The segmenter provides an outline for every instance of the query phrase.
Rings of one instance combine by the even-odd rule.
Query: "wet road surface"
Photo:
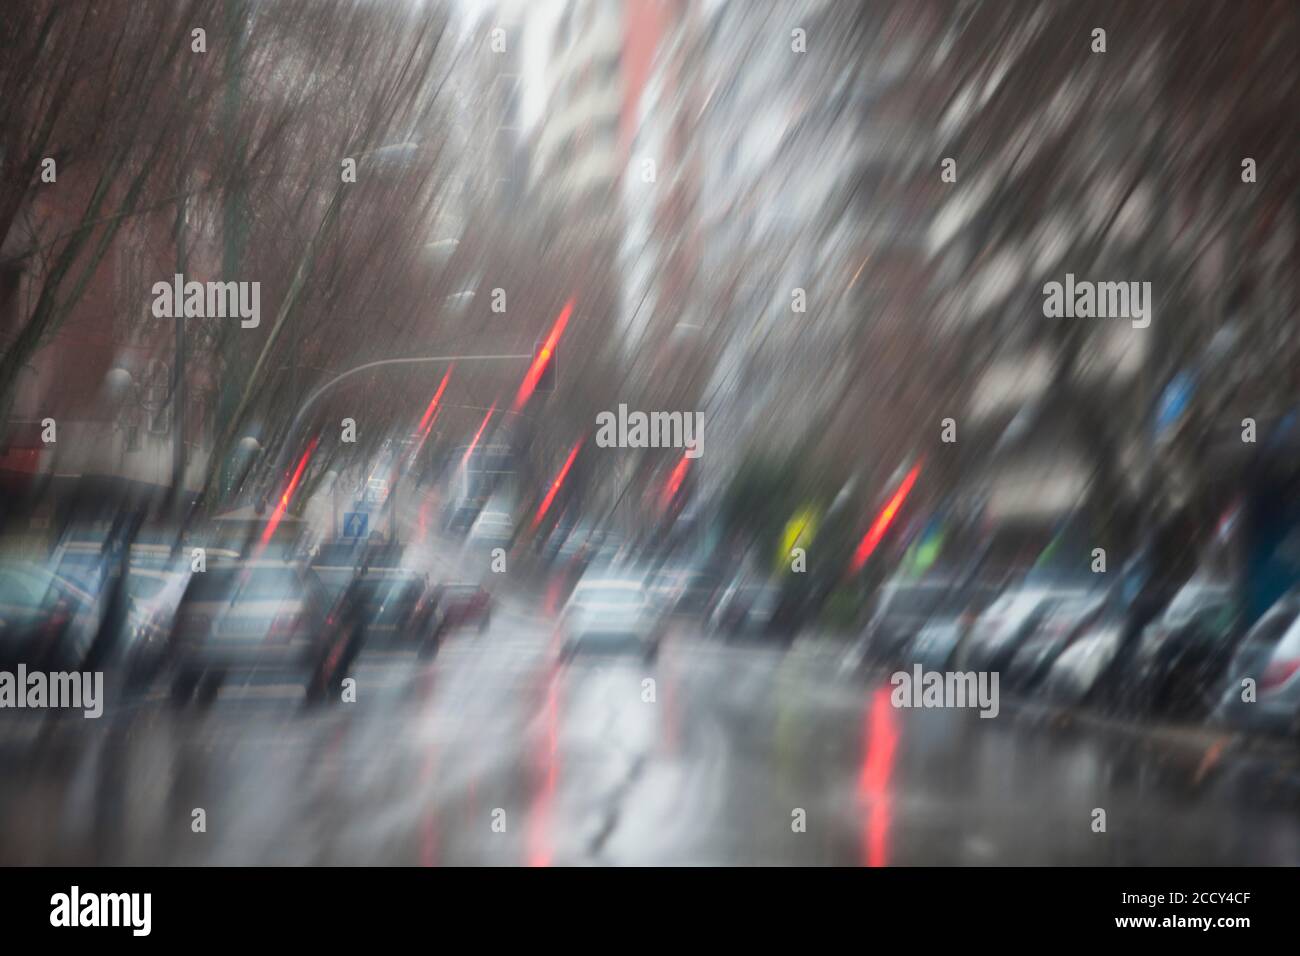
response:
[[[489,633],[456,635],[429,664],[399,653],[364,657],[355,670],[358,700],[304,709],[294,687],[227,688],[209,710],[175,711],[163,699],[109,708],[100,721],[0,713],[0,862],[8,864],[403,864],[407,865],[760,864],[1300,864],[1300,798],[1293,768],[1271,755],[1246,759],[1235,751],[1134,742],[1080,725],[1062,729],[1004,706],[999,718],[981,720],[973,712],[897,710],[879,687],[840,675],[838,649],[808,640],[790,650],[720,643],[679,627],[652,666],[633,659],[585,657],[559,666],[546,620],[517,606],[499,610]],[[1106,810],[1106,833],[1093,832],[1094,809]],[[196,807],[206,814],[206,832],[192,829]]]

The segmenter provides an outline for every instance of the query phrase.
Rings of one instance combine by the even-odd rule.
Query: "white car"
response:
[[[504,512],[484,511],[476,519],[469,532],[469,541],[475,544],[494,547],[507,547],[514,537],[514,523],[510,516]]]
[[[656,658],[661,637],[661,621],[659,613],[642,584],[633,580],[597,580],[581,582],[575,589],[561,613],[559,625],[562,642],[561,655],[565,660],[585,651],[606,652],[628,651],[641,654],[647,662]]]
[[[345,671],[350,662],[343,654],[346,635],[327,621],[329,602],[315,573],[299,564],[261,560],[235,563],[209,563],[207,571],[191,575],[174,616],[170,650],[173,700],[182,706],[197,695],[203,703],[212,701],[229,673],[242,676],[268,672],[288,673],[305,678],[309,693],[317,696]]]
[[[1293,591],[1282,598],[1248,632],[1229,665],[1225,689],[1215,716],[1217,722],[1242,729],[1287,734],[1300,734],[1300,592]],[[1256,700],[1243,700],[1243,681],[1246,677],[1256,680]]]

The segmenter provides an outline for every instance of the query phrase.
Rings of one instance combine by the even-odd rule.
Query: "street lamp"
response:
[[[234,478],[229,489],[237,490],[243,487],[247,479],[264,448],[258,439],[250,435],[244,435],[236,444],[234,452],[234,463],[235,469]]]
[[[120,367],[115,367],[108,372],[105,378],[105,384],[113,401],[119,402],[135,382],[129,371]]]

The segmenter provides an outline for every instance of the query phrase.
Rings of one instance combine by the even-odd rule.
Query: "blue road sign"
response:
[[[364,512],[350,512],[344,514],[342,537],[363,537],[367,534],[368,522],[368,514]]]
[[[1196,387],[1195,379],[1189,372],[1179,372],[1168,384],[1161,395],[1156,415],[1155,432],[1158,437],[1179,421],[1189,404]]]

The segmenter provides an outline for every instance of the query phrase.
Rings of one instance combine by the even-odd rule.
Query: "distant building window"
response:
[[[170,366],[158,359],[151,363],[148,380],[146,406],[149,418],[149,433],[154,434],[167,434],[170,430],[170,419],[171,403],[169,399],[170,381]]]

